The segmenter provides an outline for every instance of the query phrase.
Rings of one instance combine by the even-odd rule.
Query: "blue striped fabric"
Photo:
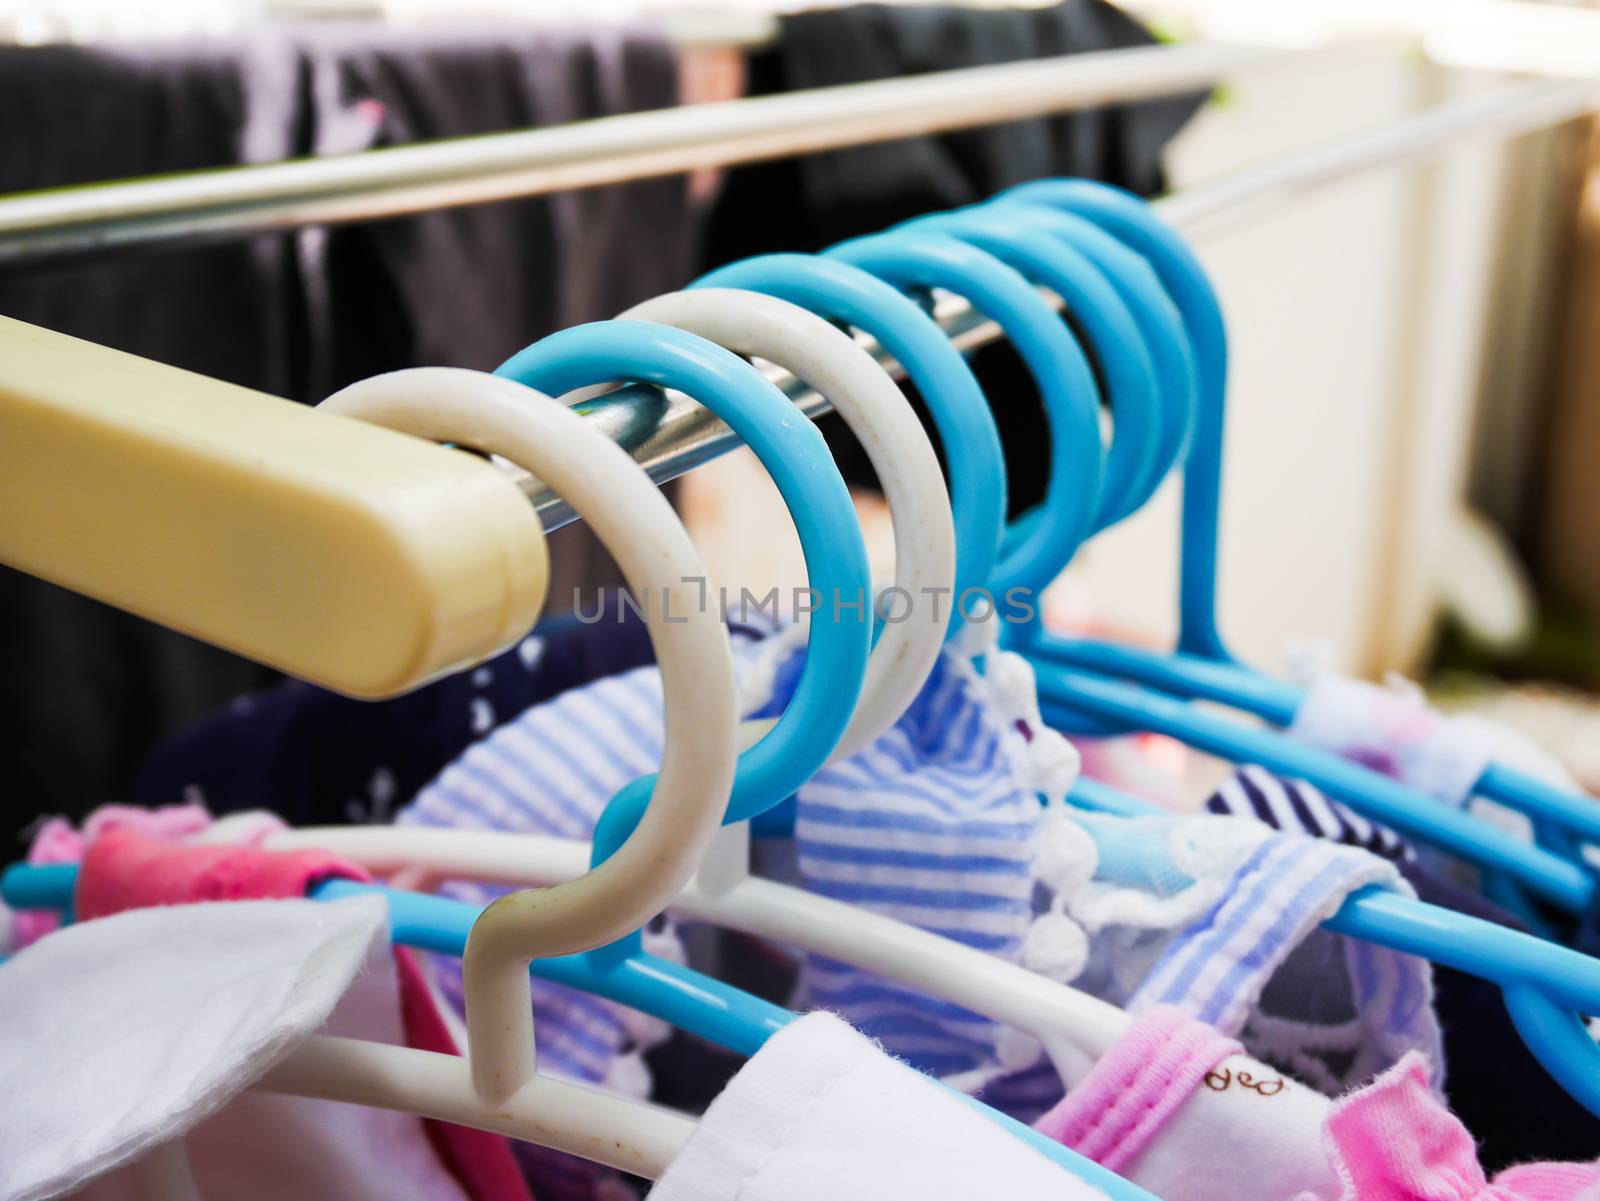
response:
[[[1298,837],[1275,837],[1263,843],[1236,872],[1223,897],[1200,920],[1188,926],[1171,941],[1133,999],[1132,1007],[1140,1009],[1163,1003],[1181,1004],[1199,1019],[1228,1032],[1241,1029],[1271,971],[1356,889],[1372,884],[1398,887],[1394,874],[1373,856],[1340,846]],[[1392,1004],[1382,1013],[1371,1010],[1379,992],[1367,989],[1365,1010],[1402,1034],[1401,1051],[1416,1044],[1404,1034],[1418,1018],[1429,990],[1422,962],[1389,953],[1416,966],[1416,970],[1395,974]]]
[[[913,705],[889,732],[865,751],[818,774],[796,799],[796,848],[800,881],[810,891],[870,909],[1014,962],[1032,918],[1032,866],[1041,811],[1022,733],[997,710],[981,677],[965,657],[947,650]],[[999,1027],[991,1020],[847,965],[812,957],[803,973],[811,1004],[837,1012],[898,1056],[927,1072],[942,1076],[992,1068],[996,1062]]]
[[[1407,1050],[1418,1049],[1442,1067],[1442,1040],[1432,1005],[1431,966],[1424,960],[1325,933],[1318,928],[1353,891],[1371,884],[1410,893],[1392,863],[1361,849],[1226,817],[1119,818],[1094,813],[1080,819],[1102,849],[1099,887],[1121,887],[1126,895],[1111,900],[1103,891],[1095,899],[1102,912],[1140,913],[1144,900],[1190,892],[1207,903],[1144,941],[1142,951],[1152,959],[1139,967],[1137,984],[1115,997],[1133,1011],[1170,1003],[1242,1041],[1253,1052],[1327,1092],[1341,1092],[1396,1062]],[[1194,864],[1213,863],[1224,875],[1213,881],[1175,871],[1161,888],[1147,862],[1161,856],[1163,846],[1175,862],[1175,848],[1186,848],[1190,871],[1205,876]],[[1202,837],[1222,848],[1231,829],[1240,852],[1228,856],[1200,848]],[[1136,851],[1147,861],[1137,878],[1128,875]],[[1128,947],[1125,935],[1110,953]],[[1068,914],[1083,914],[1069,902]]]
[[[796,797],[796,881],[809,890],[903,920],[1015,962],[1046,898],[1034,875],[1042,822],[1029,729],[995,701],[989,681],[954,650],[945,652],[917,699],[891,731],[863,752],[818,774]],[[1256,823],[1221,817],[1121,818],[1068,811],[1099,847],[1099,865],[1088,896],[1126,900],[1118,922],[1083,916],[1068,896],[1064,913],[1093,934],[1090,968],[1078,983],[1134,1007],[1166,1001],[1237,1031],[1279,968],[1351,889],[1370,882],[1394,883],[1393,866],[1360,850],[1269,831]],[[484,828],[585,838],[616,788],[659,763],[662,736],[660,679],[650,667],[612,678],[530,710],[461,756],[399,819],[408,824]],[[1014,1064],[1017,1040],[991,1020],[853,967],[812,955],[803,963],[799,1003],[833,1010],[897,1055],[930,1074],[985,1080],[983,1099],[1026,1121],[1061,1098],[1062,1082],[1046,1061],[1005,1073],[998,1063]],[[1425,966],[1381,953],[1349,958],[1350,994],[1364,1001],[1362,1017],[1340,1032],[1356,1061],[1371,1048],[1383,1062],[1397,1044],[1437,1050]],[[535,1004],[542,1065],[580,1081],[603,1081],[631,1039],[620,1010],[602,1000],[536,981]],[[1201,827],[1235,834],[1247,851],[1215,861],[1187,909],[1165,894],[1197,882],[1152,859],[1149,850]],[[785,638],[735,644],[741,679],[771,681],[770,700],[756,715],[781,711],[802,659]],[[459,883],[451,893],[482,904],[500,890]],[[459,963],[439,964],[451,1000],[460,1003]]]
[[[917,699],[893,729],[869,749],[818,774],[797,797],[796,836],[799,882],[814,891],[900,918],[991,953],[1014,959],[1032,916],[1030,866],[1041,808],[1027,775],[1024,735],[998,714],[970,661],[951,650],[942,657]],[[662,734],[660,677],[649,667],[578,689],[528,711],[467,751],[398,816],[400,824],[485,829],[588,839],[604,805],[622,784],[659,764]],[[811,956],[802,968],[801,993],[813,1005],[833,1010],[917,1067],[939,1075],[992,1067],[998,1030],[994,1022],[839,963]],[[534,998],[541,1065],[571,1079],[598,1083],[629,1041],[618,1008],[607,1002],[536,980]],[[771,678],[772,696],[754,715],[779,712],[798,674],[801,656],[776,637],[761,645],[748,636],[734,646],[742,678]],[[461,1005],[460,963],[443,960],[436,964],[443,990],[454,1004]],[[444,891],[479,905],[506,890],[455,882]]]

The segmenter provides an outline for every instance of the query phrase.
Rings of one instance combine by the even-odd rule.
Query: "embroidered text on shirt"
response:
[[[1241,1071],[1236,1074],[1226,1067],[1220,1067],[1204,1075],[1204,1084],[1213,1091],[1222,1092],[1235,1083],[1242,1088],[1252,1090],[1265,1097],[1275,1096],[1287,1086],[1283,1077],[1258,1081],[1251,1072]]]

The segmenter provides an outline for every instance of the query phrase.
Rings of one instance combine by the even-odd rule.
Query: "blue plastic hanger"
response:
[[[990,203],[1009,211],[1023,203],[1052,205],[1096,222],[1146,258],[1179,308],[1195,352],[1200,388],[1199,416],[1184,475],[1179,647],[1169,656],[1100,640],[1064,639],[1019,629],[1013,631],[1031,658],[1136,681],[1177,695],[1232,705],[1281,726],[1290,724],[1304,692],[1237,663],[1222,641],[1215,620],[1215,576],[1226,371],[1226,340],[1218,301],[1200,265],[1179,237],[1161,222],[1141,199],[1106,185],[1084,181],[1043,181],[1011,190]],[[1575,796],[1511,769],[1492,764],[1478,781],[1478,794],[1524,812],[1542,827],[1600,841],[1600,812],[1588,798]],[[1376,783],[1383,777],[1366,773],[1343,783],[1339,798],[1365,814],[1373,804],[1402,799]],[[1417,818],[1406,832],[1421,841],[1435,842],[1434,818],[1444,808],[1438,802],[1406,789]],[[1105,715],[1090,698],[1081,698],[1059,716],[1074,726],[1105,732]],[[1071,677],[1041,677],[1041,691],[1070,683]],[[1185,722],[1180,714],[1166,732],[1187,741]],[[1483,827],[1479,850],[1504,836]],[[1566,838],[1548,839],[1573,856]],[[1531,882],[1512,874],[1524,886]]]
[[[1055,728],[1070,728],[1082,713],[1111,720],[1122,727],[1162,732],[1222,758],[1260,765],[1278,774],[1308,781],[1332,797],[1414,839],[1445,849],[1486,869],[1503,873],[1542,899],[1572,914],[1586,911],[1596,893],[1595,879],[1583,868],[1540,847],[1509,838],[1466,813],[1438,804],[1406,787],[1333,754],[1292,741],[1275,732],[1253,729],[1198,709],[1191,704],[1123,682],[1043,662],[1035,662],[1042,717]]]
[[[976,309],[1000,324],[1039,381],[1053,444],[1063,450],[1051,456],[1045,498],[1032,521],[1018,523],[1025,531],[1023,538],[1006,544],[995,574],[1036,595],[1054,576],[1029,575],[1028,565],[1048,565],[1071,554],[1095,523],[1104,454],[1100,436],[1098,394],[1087,360],[1070,331],[1021,274],[993,256],[946,234],[919,230],[904,230],[849,242],[826,251],[828,257],[852,263],[904,291],[916,293],[937,287],[966,296]]]
[[[751,448],[774,479],[798,529],[811,587],[825,597],[870,595],[870,572],[859,523],[847,488],[820,433],[810,421],[798,419],[793,403],[741,358],[708,341],[672,327],[637,321],[607,321],[560,331],[523,350],[496,371],[553,396],[624,378],[687,392],[723,419]],[[855,621],[813,620],[804,665],[791,699],[774,727],[741,755],[724,823],[747,821],[791,796],[823,766],[848,725],[865,674],[872,627],[863,609]],[[598,818],[591,861],[601,863],[619,848],[643,816],[654,777],[650,775],[620,790]],[[644,952],[639,931],[616,943],[587,953],[595,963],[621,962]]]
[[[1162,479],[1185,458],[1195,423],[1199,385],[1193,350],[1180,314],[1147,261],[1094,223],[1066,211],[1014,200],[1006,206],[1003,219],[1012,230],[1044,230],[1086,255],[1120,294],[1134,316],[1158,372],[1166,416],[1159,434],[1157,464]],[[1007,630],[1010,645],[1030,645],[1044,629],[1036,613],[1034,621]],[[1101,336],[1090,347],[1101,354],[1107,339]]]
[[[1045,230],[1086,255],[1109,280],[1132,311],[1159,374],[1163,395],[1169,405],[1182,404],[1162,431],[1158,462],[1172,467],[1184,462],[1197,419],[1199,380],[1194,351],[1180,313],[1147,260],[1090,220],[1060,209],[1018,200],[1004,214],[1005,221],[1013,226]]]
[[[1172,465],[1158,459],[1164,430],[1179,425],[1187,397],[1169,398],[1160,386],[1152,354],[1128,304],[1091,259],[1063,240],[1031,238],[1003,213],[978,207],[924,217],[899,227],[906,230],[933,229],[965,241],[1007,263],[1035,285],[1046,287],[1062,297],[1072,325],[1082,331],[1082,349],[1097,364],[1114,420],[1095,528],[1105,529],[1143,505]]]
[[[988,202],[997,207],[1016,201],[1056,208],[1093,222],[1147,260],[1178,310],[1189,337],[1198,381],[1197,415],[1185,465],[1183,509],[1180,650],[1225,662],[1233,662],[1217,631],[1214,611],[1218,500],[1222,447],[1223,404],[1227,365],[1226,335],[1217,299],[1201,267],[1181,239],[1155,218],[1144,201],[1120,188],[1085,180],[1048,180],[1019,185]]]
[[[1104,467],[1093,529],[1098,532],[1143,504],[1160,471],[1155,454],[1164,415],[1153,363],[1130,312],[1115,291],[1084,256],[1062,243],[1043,244],[1018,235],[998,213],[965,210],[925,217],[898,227],[901,231],[935,230],[965,241],[1010,266],[1032,284],[1050,288],[1067,299],[1079,327],[1103,338],[1099,343],[1074,335],[1081,354],[1099,368],[1099,381],[1092,386],[1096,402],[1108,400],[1115,419],[1114,433],[1104,451]],[[1114,346],[1110,354],[1094,356],[1093,345]]]
[[[859,267],[821,257],[796,254],[772,254],[742,260],[711,272],[690,286],[742,288],[773,295],[870,334],[901,364],[926,404],[942,445],[947,467],[957,548],[956,596],[987,585],[996,563],[1006,509],[1003,450],[985,398],[969,366],[929,315],[894,288]],[[952,604],[951,632],[961,627]]]
[[[643,955],[630,960],[625,967],[599,966],[589,956],[580,954],[537,960],[529,966],[532,976],[576,988],[646,1012],[740,1055],[754,1055],[770,1036],[801,1016],[659,957]],[[394,943],[459,958],[481,909],[462,901],[334,878],[314,886],[308,896],[323,903],[376,893],[387,899],[390,935]],[[992,1122],[1115,1201],[1159,1201],[1152,1194],[971,1096],[950,1091]],[[61,912],[71,908],[79,866],[15,864],[0,873],[0,899],[16,910],[45,909]]]

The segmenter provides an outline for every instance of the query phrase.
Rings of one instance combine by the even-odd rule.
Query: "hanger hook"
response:
[[[511,380],[457,368],[419,368],[361,380],[324,401],[323,408],[431,438],[503,454],[554,487],[588,522],[613,555],[632,590],[663,599],[660,611],[647,605],[646,618],[663,679],[666,730],[662,766],[641,821],[615,855],[583,876],[552,887],[522,890],[498,899],[474,922],[463,960],[470,1059],[474,1088],[486,1102],[501,1103],[534,1078],[536,1064],[528,965],[532,960],[587,950],[637,929],[660,912],[691,878],[723,815],[732,787],[736,755],[738,706],[728,634],[717,612],[695,603],[694,580],[704,579],[704,566],[668,501],[626,452],[561,403]]]

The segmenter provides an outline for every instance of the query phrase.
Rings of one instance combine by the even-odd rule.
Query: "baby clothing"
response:
[[[152,1148],[187,1133],[201,1195],[254,1198],[333,1195],[294,1187],[307,1181],[305,1158],[292,1146],[274,1175],[253,1180],[231,1160],[233,1142],[247,1135],[254,1120],[228,1103],[308,1036],[322,1028],[373,959],[373,947],[386,947],[384,903],[374,896],[328,904],[263,901],[139,910],[70,926],[19,952],[0,973],[0,1199],[38,1201],[82,1189]],[[426,1143],[400,1138],[392,1147],[392,1161],[373,1153],[370,1164],[351,1163],[348,1197],[416,1196],[461,1201],[462,1195],[439,1166],[410,1153]],[[90,1189],[94,1196],[117,1196],[116,1183],[106,1180]]]
[[[1416,851],[1404,837],[1387,826],[1369,820],[1339,802],[1327,798],[1320,789],[1306,781],[1279,777],[1258,765],[1244,765],[1228,776],[1205,802],[1206,812],[1252,818],[1279,830],[1306,834],[1324,840],[1358,847],[1395,862],[1415,861]]]
[[[1305,1193],[1294,1201],[1554,1201],[1597,1201],[1600,1197],[1600,1163],[1533,1163],[1507,1169],[1489,1181],[1479,1162],[1474,1141],[1467,1129],[1439,1101],[1429,1085],[1426,1061],[1414,1053],[1370,1085],[1335,1103],[1324,1125],[1324,1143],[1342,1185],[1337,1193]]]
[[[328,878],[366,878],[362,872],[330,852],[312,849],[273,853],[246,846],[173,844],[122,826],[109,830],[87,846],[74,896],[76,914],[83,921],[132,909],[221,901],[304,898],[314,885]]]
[[[954,647],[946,649],[916,700],[890,731],[859,754],[825,768],[800,789],[795,803],[794,860],[790,879],[813,891],[909,922],[1126,1004],[1178,1003],[1237,1034],[1290,952],[1321,937],[1315,928],[1353,889],[1374,883],[1404,889],[1392,866],[1354,849],[1272,834],[1255,822],[1190,817],[1124,826],[1129,819],[1079,817],[1059,803],[1076,776],[1073,748],[1039,721],[1031,671],[1020,657],[999,651],[976,661]],[[622,784],[659,766],[662,731],[659,675],[649,667],[574,690],[517,718],[469,750],[399,816],[400,823],[589,838],[599,812]],[[1062,1077],[1036,1041],[977,1014],[821,956],[805,956],[796,1003],[832,1010],[918,1069],[950,1079],[1005,1112],[1030,1120],[1061,1099]],[[1335,1092],[1393,1062],[1410,1046],[1438,1050],[1425,962],[1335,940],[1339,958],[1334,1018],[1302,1023],[1297,1032],[1314,1036],[1326,1087]],[[551,1069],[586,1081],[626,1084],[627,1050],[650,1037],[608,1002],[535,981],[535,1015]],[[804,661],[792,634],[734,646],[752,717],[781,713]],[[454,883],[445,891],[481,905],[504,890]],[[459,1002],[459,964],[439,964],[444,990]]]
[[[1322,1147],[1320,1129],[1331,1102],[1279,1071],[1246,1056],[1240,1044],[1171,1006],[1158,1006],[1141,1013],[1121,1039],[1097,1061],[1090,1073],[1035,1125],[1037,1129],[1168,1201],[1240,1201],[1241,1197],[1288,1200],[1308,1193],[1335,1196],[1339,1180]]]
[[[175,906],[180,913],[204,902],[300,899],[325,878],[370,879],[361,868],[321,850],[272,852],[241,845],[200,845],[150,836],[128,822],[102,819],[85,825],[100,832],[86,847],[75,893],[75,913],[87,925],[122,912]],[[235,1163],[257,1160],[271,1179],[274,1159],[291,1147],[298,1162],[358,1163],[363,1155],[386,1155],[385,1144],[415,1143],[411,1158],[432,1162],[430,1171],[448,1181],[451,1201],[529,1201],[529,1191],[505,1138],[495,1134],[441,1122],[321,1102],[251,1096],[237,1103],[247,1109],[270,1108],[277,1129],[305,1127],[299,1136],[256,1140],[232,1152]],[[457,1054],[457,1044],[414,955],[404,948],[389,949],[385,938],[383,961],[365,973],[358,995],[360,1020],[353,1023],[353,1035],[440,1053]],[[145,829],[192,830],[191,838],[201,836],[203,809],[153,814]],[[65,831],[55,831],[49,852],[59,859],[71,845]],[[274,818],[268,826],[254,825],[257,834],[282,826]],[[404,1147],[397,1148],[396,1163],[408,1160]]]
[[[149,810],[129,805],[109,804],[97,809],[85,819],[80,830],[61,817],[51,818],[40,825],[29,847],[26,862],[36,865],[80,863],[87,847],[102,834],[112,829],[129,828],[169,841],[178,841],[204,831],[213,822],[210,813],[202,806],[194,804],[171,805]],[[36,910],[14,914],[4,949],[14,950],[31,944],[60,925],[60,916],[52,911]]]
[[[880,913],[1013,962],[1019,961],[1033,916],[1033,863],[1040,816],[1041,766],[989,679],[959,650],[944,652],[917,698],[888,732],[854,757],[826,766],[796,794],[795,848],[798,883],[809,891]],[[997,1069],[1023,1065],[1038,1056],[1038,1047],[1015,1044],[995,1022],[863,969],[818,956],[808,956],[802,974],[805,1002],[835,1012],[920,1070],[939,1076],[989,1073],[983,1096],[1000,1109],[1014,1111]],[[1077,761],[1068,757],[1061,767],[1060,787],[1070,784]],[[778,681],[777,695],[786,695],[786,681]]]
[[[1479,1141],[1482,1161],[1493,1169],[1532,1159],[1562,1159],[1585,1155],[1600,1146],[1600,1121],[1555,1082],[1517,1034],[1496,984],[1449,967],[1434,966],[1434,1000],[1449,1071],[1443,1082],[1449,1103]],[[1309,834],[1329,841],[1355,843],[1393,860],[1421,901],[1522,931],[1523,923],[1477,893],[1425,865],[1408,842],[1385,827],[1369,822],[1305,781],[1279,779],[1257,766],[1241,767],[1207,802],[1209,812],[1248,815],[1275,829]],[[1280,974],[1283,985],[1296,973],[1303,995],[1325,986],[1325,965],[1303,955]],[[1260,1013],[1253,1020],[1258,1026],[1271,1023]]]
[[[979,1114],[961,1099],[888,1055],[835,1016],[819,1012],[803,1017],[772,1036],[711,1105],[686,1146],[650,1192],[651,1201],[873,1201],[899,1197],[930,1201],[1104,1201],[1106,1195]]]
[[[1472,1137],[1431,1090],[1424,1058],[1413,1051],[1374,1081],[1333,1102],[1273,1068],[1242,1055],[1238,1044],[1169,1006],[1146,1011],[1070,1093],[1036,1124],[1038,1129],[1168,1201],[1233,1201],[1245,1197],[1322,1201],[1590,1201],[1600,1187],[1600,1164],[1533,1163],[1506,1170],[1490,1182],[1479,1163]]]
[[[1311,684],[1287,732],[1291,737],[1358,763],[1454,807],[1465,807],[1472,799],[1479,779],[1490,763],[1500,763],[1575,794],[1583,791],[1559,763],[1524,736],[1497,723],[1469,715],[1448,716],[1430,708],[1417,686],[1394,676],[1386,686],[1325,675]],[[1510,810],[1480,800],[1473,807],[1525,833],[1527,820]]]
[[[468,747],[510,719],[573,688],[654,662],[648,628],[636,607],[623,603],[620,593],[609,593],[582,614],[547,618],[514,647],[471,670],[441,678],[403,696],[377,701],[357,701],[294,679],[240,699],[159,746],[143,766],[134,784],[133,799],[148,806],[198,799],[217,815],[257,809],[272,810],[296,826],[387,821]]]

